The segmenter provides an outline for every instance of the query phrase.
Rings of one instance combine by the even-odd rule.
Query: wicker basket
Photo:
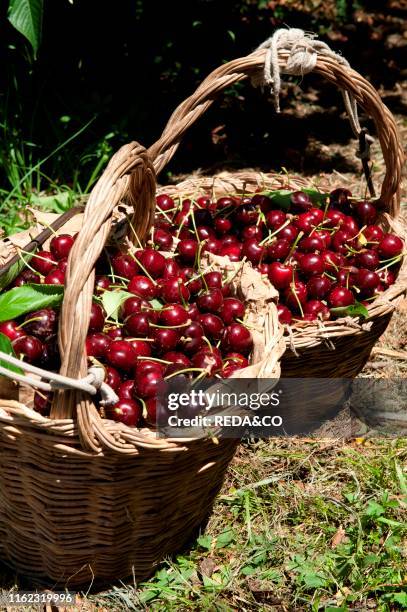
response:
[[[236,447],[236,440],[221,439],[218,445],[209,440],[157,440],[151,431],[131,429],[102,418],[89,396],[77,391],[61,391],[56,394],[50,419],[44,418],[21,403],[3,398],[0,402],[0,558],[25,575],[71,586],[112,581],[133,574],[136,579],[147,578],[162,558],[184,546],[206,518]],[[152,223],[154,212],[155,176],[173,156],[185,131],[211,104],[216,95],[232,84],[252,76],[263,68],[265,51],[258,52],[221,66],[208,77],[193,95],[181,104],[172,116],[160,140],[147,151],[135,142],[124,146],[114,155],[88,200],[83,225],[69,257],[64,298],[60,317],[59,342],[62,359],[61,373],[74,379],[86,376],[87,367],[84,349],[95,275],[94,266],[110,233],[113,212],[122,200],[133,206],[134,212],[132,223],[141,238],[145,237]],[[354,377],[363,366],[375,341],[384,330],[399,299],[406,287],[406,268],[404,264],[396,284],[369,308],[370,318],[368,325],[346,320],[331,322],[321,329],[314,325],[296,327],[287,342],[287,349],[282,361],[283,376]],[[398,213],[400,176],[403,157],[393,118],[371,85],[355,72],[329,59],[320,57],[315,71],[339,87],[348,90],[375,121],[387,168],[380,199],[383,209],[383,223],[389,223]],[[243,186],[237,179],[216,182],[218,193],[238,190]],[[256,174],[244,178],[246,189],[258,186]],[[181,185],[172,189],[177,193],[187,193],[190,187]],[[281,177],[259,178],[277,186]],[[205,189],[214,182],[203,179],[198,186]],[[279,60],[283,66],[288,54],[279,53]]]

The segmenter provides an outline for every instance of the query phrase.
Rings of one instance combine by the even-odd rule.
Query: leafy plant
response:
[[[34,57],[36,57],[39,47],[41,41],[43,16],[43,0],[10,0],[9,4],[8,17],[10,22],[30,43],[34,53]]]

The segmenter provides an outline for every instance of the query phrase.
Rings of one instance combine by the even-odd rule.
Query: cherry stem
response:
[[[291,223],[291,219],[287,219],[282,225],[273,232],[271,233],[269,233],[269,235],[259,243],[260,245],[261,246],[269,241],[274,237],[283,229]]]
[[[161,325],[153,323],[150,323],[151,328],[152,327],[164,329],[176,329],[189,326],[191,322],[192,321],[188,321],[188,322],[182,324],[176,325],[170,326],[172,325]]]
[[[284,266],[289,259],[290,259],[292,255],[295,250],[298,243],[303,236],[305,234],[301,230],[293,243],[291,248],[285,260],[284,261]]]
[[[201,373],[206,370],[202,368],[196,368],[190,367],[192,368],[185,368],[172,373],[164,377],[164,380],[167,380],[171,378],[180,374],[191,372],[201,372]]]
[[[24,258],[21,253],[21,249],[17,249],[17,253],[20,258],[26,267],[36,274],[39,274],[42,279],[45,276],[35,270]],[[33,254],[30,255],[34,256]],[[22,252],[27,252],[25,251],[24,251]]]
[[[401,254],[397,256],[388,260],[383,260],[388,262],[390,262],[380,268],[377,269],[376,272],[377,273],[389,268],[390,267],[402,259],[403,255],[404,254]]]
[[[41,320],[41,317],[34,317],[32,318],[24,321],[16,328],[19,329],[20,329],[27,324],[32,322]]]
[[[174,362],[169,361],[154,357],[148,356],[138,356],[137,359],[142,361],[143,360],[154,361],[168,365]]]
[[[151,276],[143,265],[135,255],[130,253],[130,256],[136,261],[137,265],[141,268],[148,278],[152,281],[154,285],[157,285],[157,283],[155,279]]]

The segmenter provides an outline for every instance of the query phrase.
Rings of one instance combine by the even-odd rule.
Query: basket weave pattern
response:
[[[207,516],[237,444],[236,440],[174,440],[156,439],[152,431],[132,429],[102,418],[92,400],[80,391],[57,392],[50,419],[45,418],[15,400],[0,399],[0,557],[25,574],[73,586],[88,583],[93,579],[100,582],[118,579],[133,573],[138,580],[147,577],[159,560],[183,546]],[[134,208],[132,224],[141,239],[145,238],[153,220],[155,197],[155,176],[171,159],[187,129],[207,110],[219,93],[232,84],[253,76],[263,68],[265,51],[257,52],[221,66],[204,81],[194,94],[180,105],[171,117],[159,141],[147,150],[137,143],[126,145],[115,154],[93,190],[86,207],[83,226],[69,256],[65,292],[59,327],[59,343],[62,360],[61,373],[74,378],[84,377],[87,369],[84,347],[89,320],[95,274],[94,267],[109,234],[112,214],[119,202],[124,201]],[[354,320],[337,320],[319,328],[315,325],[297,326],[286,340],[287,347],[281,362],[283,376],[354,377],[362,368],[374,343],[386,327],[398,300],[406,289],[406,267],[404,263],[396,283],[369,309],[371,318],[365,326]],[[315,71],[336,86],[348,90],[375,122],[386,165],[386,172],[380,196],[384,225],[397,216],[399,208],[399,188],[403,155],[393,118],[371,85],[358,74],[328,58],[318,58]],[[281,177],[251,175],[216,180],[217,194],[254,189],[265,179],[267,186],[281,187]],[[198,186],[195,181],[163,190],[180,195],[213,189],[213,180],[203,178]],[[280,52],[279,60],[283,66],[288,56]]]

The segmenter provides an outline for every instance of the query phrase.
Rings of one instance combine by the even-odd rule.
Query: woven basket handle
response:
[[[104,247],[111,228],[112,214],[120,202],[126,199],[133,205],[134,215],[131,223],[142,241],[152,224],[155,202],[155,171],[144,148],[136,142],[124,146],[113,156],[104,172],[91,193],[85,208],[83,224],[68,258],[64,298],[61,310],[58,338],[62,361],[60,374],[74,378],[81,378],[87,374],[87,362],[84,349],[89,323],[95,276],[95,265]],[[84,446],[97,450],[98,446],[95,441],[93,432],[97,414],[92,404],[84,394],[76,391],[56,391],[51,413],[51,418],[72,418],[76,405],[78,409],[78,424]],[[129,181],[131,175],[132,181],[131,190],[129,190]]]
[[[339,63],[334,58],[318,55],[314,71],[339,88],[347,91],[374,121],[379,139],[386,167],[379,200],[381,207],[393,217],[398,215],[400,207],[400,193],[401,171],[404,160],[404,154],[393,116],[381,100],[377,92],[371,84],[355,71]],[[217,68],[207,77],[193,94],[178,106],[170,118],[161,137],[147,152],[153,161],[157,175],[172,158],[188,128],[205,112],[222,92],[233,84],[258,75],[259,71],[263,72],[266,50],[259,50],[245,57],[234,60]],[[286,52],[278,50],[279,64],[283,72],[290,55]]]

